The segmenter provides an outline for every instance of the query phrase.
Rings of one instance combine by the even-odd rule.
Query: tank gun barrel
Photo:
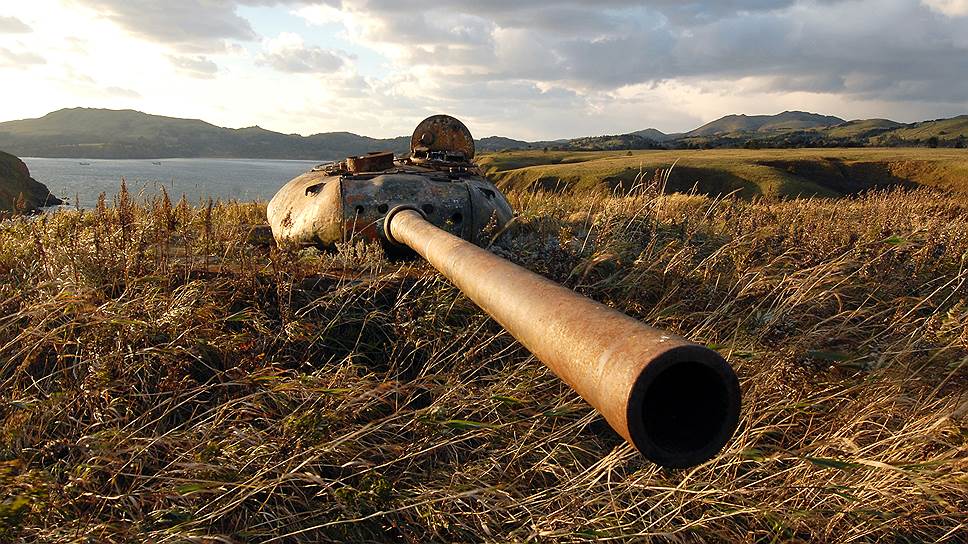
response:
[[[413,249],[450,280],[606,418],[611,427],[649,459],[660,465],[675,468],[693,466],[714,457],[726,443],[737,426],[740,407],[740,388],[734,371],[718,353],[672,334],[646,326],[635,319],[589,299],[442,230],[428,222],[419,210],[401,207],[388,214],[383,228],[392,241]]]

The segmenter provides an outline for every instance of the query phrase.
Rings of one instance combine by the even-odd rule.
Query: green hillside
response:
[[[964,138],[968,138],[968,115],[963,115],[953,118],[922,122],[904,126],[903,127],[889,133],[905,140],[926,140],[930,138],[935,137],[941,140],[954,140],[960,137]]]
[[[634,134],[628,134],[624,135],[608,135],[596,137],[589,137],[572,139],[568,143],[568,147],[573,150],[603,151],[616,150],[630,150],[653,149],[661,147],[658,141],[645,137]]]
[[[864,120],[854,120],[832,127],[821,129],[823,133],[830,137],[837,138],[850,138],[867,137],[893,130],[905,126],[904,124],[886,119],[866,119]]]
[[[793,124],[785,126],[781,122],[773,121],[760,125],[744,125],[735,121],[742,116],[729,116],[718,128],[702,129],[688,133],[679,139],[666,142],[666,148],[795,148],[828,147],[965,147],[968,143],[968,116],[909,124],[905,124],[885,119],[856,120],[829,126],[806,127]]]
[[[8,212],[16,209],[19,196],[23,195],[25,211],[35,209],[39,207],[60,204],[60,200],[51,194],[46,186],[30,177],[29,169],[18,157],[0,151],[0,212]]]
[[[648,181],[659,171],[675,165],[669,178],[668,191],[687,192],[694,189],[703,194],[718,195],[735,191],[744,196],[837,196],[857,193],[871,188],[894,186],[928,186],[950,191],[968,193],[968,151],[957,149],[845,149],[749,150],[723,149],[719,150],[674,150],[618,152],[512,152],[482,155],[478,162],[490,178],[503,187],[521,189],[527,188],[564,189],[575,191],[628,189],[633,187],[641,171]]]
[[[526,149],[535,145],[534,143],[497,136],[492,136],[476,140],[475,145],[477,151],[500,151],[506,149]]]
[[[645,129],[630,133],[630,135],[638,136],[658,142],[662,142],[672,140],[679,138],[682,134],[667,134],[653,128]]]
[[[143,158],[200,157],[334,160],[371,151],[386,150],[401,154],[409,151],[409,136],[378,140],[347,132],[320,133],[306,137],[295,134],[283,134],[256,127],[237,129],[224,128],[196,119],[184,119],[152,115],[136,111],[75,108],[56,111],[40,118],[0,123],[0,147],[21,156],[90,158]],[[496,136],[479,139],[476,143],[479,152],[512,150],[593,151],[667,149],[866,147],[963,147],[968,145],[968,115],[906,125],[885,119],[869,119],[846,122],[837,117],[797,111],[789,111],[774,115],[729,115],[686,133],[666,134],[653,128],[625,134],[583,137],[574,139],[531,142]]]
[[[409,150],[409,136],[382,140],[344,132],[318,134],[307,137],[283,134],[256,127],[237,129],[222,128],[200,120],[163,117],[130,110],[111,110],[76,108],[56,111],[40,118],[0,123],[0,147],[22,156],[108,158],[209,157],[332,160],[376,150],[389,150],[400,153]]]
[[[56,111],[39,118],[0,123],[0,147],[23,156],[90,158],[143,158],[200,157],[334,160],[378,150],[389,150],[401,155],[409,151],[410,136],[386,139],[371,138],[347,132],[320,133],[306,137],[294,134],[281,134],[257,126],[238,129],[223,128],[197,119],[185,119],[146,114],[139,111],[75,108]],[[487,137],[477,141],[478,150],[485,151],[553,145],[555,141],[530,143],[501,137]]]
[[[621,135],[585,137],[553,142],[521,142],[515,146],[513,140],[494,150],[523,149],[542,149],[546,147],[553,151],[596,151],[653,149],[657,147],[670,149],[789,148],[874,147],[965,147],[968,143],[968,116],[909,124],[879,118],[845,121],[837,117],[804,112],[790,111],[775,115],[729,115],[685,133],[667,134],[652,128]]]
[[[836,117],[797,111],[787,111],[777,115],[729,115],[698,128],[685,134],[685,137],[710,136],[756,132],[778,132],[808,129],[838,125],[844,123],[843,119]]]

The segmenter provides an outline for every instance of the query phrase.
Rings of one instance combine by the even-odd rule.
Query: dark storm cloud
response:
[[[857,94],[869,98],[910,99],[909,88],[918,87],[920,100],[964,100],[965,81],[962,75],[968,71],[968,43],[964,39],[965,23],[935,14],[916,2],[880,0],[876,4],[871,1],[829,6],[805,5],[794,10],[728,18],[691,29],[688,39],[679,40],[672,56],[676,65],[668,68],[667,77],[730,78],[757,76],[773,80],[775,91],[807,91]]]
[[[630,26],[629,13],[647,11],[671,19],[711,20],[726,15],[779,9],[790,6],[795,0],[738,0],[698,1],[660,0],[648,2],[637,0],[598,0],[592,4],[584,0],[493,0],[485,2],[478,0],[444,0],[431,3],[421,0],[171,0],[164,2],[153,0],[72,0],[77,4],[92,8],[132,32],[146,38],[191,49],[209,49],[225,39],[252,40],[257,37],[249,22],[237,13],[237,6],[284,6],[325,5],[341,9],[350,9],[382,19],[389,38],[399,41],[420,40],[443,43],[480,41],[495,26],[587,35]],[[452,21],[455,15],[462,17],[463,22],[445,28],[433,21]],[[824,0],[828,3],[844,0]]]
[[[608,0],[592,3],[573,0],[494,1],[438,0],[431,6],[419,0],[344,0],[337,5],[370,24],[362,39],[402,46],[406,63],[445,67],[466,66],[471,80],[485,81],[525,79],[555,83],[578,89],[605,91],[635,84],[655,84],[669,80],[704,81],[758,78],[758,91],[797,91],[848,94],[864,98],[895,100],[932,100],[964,102],[968,80],[968,19],[945,16],[916,0],[658,0],[646,1]]]
[[[94,8],[131,32],[193,54],[219,51],[227,41],[259,39],[249,22],[236,12],[240,5],[287,5],[288,9],[314,4],[338,8],[355,19],[357,40],[365,46],[387,45],[396,47],[398,68],[425,67],[439,79],[460,76],[470,82],[544,83],[579,91],[609,91],[633,84],[654,85],[671,80],[701,83],[758,79],[752,86],[762,92],[823,92],[886,100],[934,100],[964,103],[968,91],[968,18],[950,17],[918,0],[595,0],[488,0],[168,0],[72,0]],[[305,49],[265,53],[257,61],[285,72],[324,72],[340,69],[346,59],[324,49]],[[196,73],[213,75],[210,65]]]
[[[586,0],[493,0],[485,2],[477,0],[446,0],[430,4],[421,0],[345,0],[319,2],[335,7],[356,7],[379,13],[412,13],[420,11],[476,13],[494,20],[502,24],[523,19],[517,15],[538,10],[547,13],[559,10],[577,10],[587,14],[605,10],[624,10],[645,8],[661,12],[670,18],[707,20],[742,12],[769,11],[786,8],[796,3],[796,0],[600,0],[591,3]],[[848,0],[819,0],[823,5]]]
[[[16,33],[28,33],[32,31],[30,27],[17,18],[10,16],[0,16],[0,34],[7,33],[11,34]]]

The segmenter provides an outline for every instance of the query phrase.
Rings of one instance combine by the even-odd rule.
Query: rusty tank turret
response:
[[[483,177],[471,161],[475,154],[473,139],[465,125],[452,117],[440,115],[428,118],[418,126],[412,138],[410,157],[396,160],[391,152],[377,152],[318,167],[290,181],[270,201],[267,212],[273,235],[278,242],[328,247],[358,237],[381,242],[391,250],[395,248],[384,229],[385,217],[394,208],[408,206],[419,210],[430,223],[454,235],[477,244],[484,242],[485,230],[497,232],[514,216],[510,206],[498,189]]]
[[[651,461],[669,468],[689,467],[713,458],[730,439],[738,424],[741,396],[737,377],[730,365],[716,352],[668,332],[649,327],[636,320],[511,263],[481,248],[513,218],[506,198],[473,166],[474,144],[470,132],[459,120],[439,114],[422,121],[412,136],[410,157],[396,160],[391,152],[372,153],[317,168],[287,183],[268,204],[268,218],[277,243],[330,247],[357,237],[377,241],[393,252],[410,250],[425,258],[605,417],[613,429]]]

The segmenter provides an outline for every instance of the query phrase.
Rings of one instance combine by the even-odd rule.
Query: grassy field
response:
[[[641,459],[588,406],[438,274],[420,261],[388,262],[377,247],[351,243],[332,253],[286,251],[250,243],[249,228],[264,221],[264,205],[231,203],[197,206],[160,200],[135,205],[126,197],[84,213],[70,211],[0,223],[0,542],[406,542],[459,541],[572,542],[589,540],[667,542],[965,542],[968,536],[968,210],[965,198],[926,191],[877,193],[850,199],[751,200],[658,194],[652,182],[626,196],[511,190],[518,223],[496,252],[655,326],[667,328],[718,349],[736,366],[745,392],[738,434],[719,457],[696,469],[668,472]],[[490,155],[491,164],[528,166],[526,155]],[[605,155],[602,164],[645,160]],[[669,164],[683,153],[668,153],[655,161]]]
[[[874,188],[898,185],[932,187],[968,194],[968,149],[944,149],[866,148],[862,149],[794,149],[760,150],[727,149],[707,150],[577,152],[563,152],[535,150],[486,154],[478,160],[491,177],[504,188],[527,189],[537,187],[548,189],[562,188],[584,191],[600,187],[630,189],[641,169],[648,173],[671,168],[670,189],[687,192],[694,189],[700,193],[714,195],[734,192],[749,197],[758,195],[784,197],[807,196],[842,196]]]

